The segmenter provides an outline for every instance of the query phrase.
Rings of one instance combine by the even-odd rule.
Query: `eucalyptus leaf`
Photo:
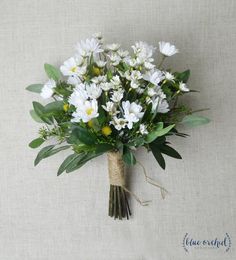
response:
[[[35,167],[42,159],[44,159],[47,153],[48,152],[53,149],[55,145],[50,145],[48,146],[47,146],[41,149],[38,154],[34,162]]]
[[[44,108],[44,113],[48,115],[49,115],[62,112],[63,110],[63,106],[64,102],[62,101],[53,101],[55,102],[48,103]]]
[[[132,165],[131,166],[136,164],[136,159],[134,155],[130,149],[128,147],[124,146],[123,155],[122,157],[124,162],[128,165]]]
[[[155,158],[163,170],[166,167],[164,157],[162,155],[160,150],[159,149],[157,145],[154,144],[156,143],[150,143],[149,146]]]
[[[145,139],[146,143],[150,143],[154,141],[156,138],[164,135],[168,133],[175,125],[173,124],[168,126],[164,128],[163,129],[160,123],[159,126],[158,126],[151,132],[147,135]]]
[[[29,147],[34,148],[36,148],[40,146],[45,140],[42,138],[37,138],[33,140],[29,143]]]
[[[55,80],[56,81],[58,81],[60,79],[61,75],[60,70],[52,65],[45,63],[44,66],[45,71],[48,77]]]
[[[203,116],[193,115],[189,115],[185,116],[181,122],[183,124],[190,127],[194,127],[206,124],[210,122],[210,119],[207,118]]]
[[[71,135],[75,140],[77,139],[83,143],[87,145],[94,145],[96,142],[96,136],[89,131],[88,129],[78,126],[77,126],[73,128]]]
[[[41,120],[48,124],[52,124],[52,120],[51,118],[46,116],[45,113],[44,106],[39,103],[35,101],[33,103],[33,107],[36,114]]]
[[[34,110],[30,110],[30,114],[31,116],[36,122],[40,123],[44,123],[44,121],[40,119],[40,118],[36,113]]]
[[[31,84],[33,85],[28,85],[30,86],[26,87],[26,91],[27,90],[31,92],[37,93],[41,93],[42,87],[43,89],[43,84]]]
[[[67,168],[68,167],[74,162],[74,160],[78,158],[79,156],[79,154],[75,153],[73,154],[72,154],[67,157],[66,158],[62,163],[59,168],[57,174],[57,176],[61,175]]]

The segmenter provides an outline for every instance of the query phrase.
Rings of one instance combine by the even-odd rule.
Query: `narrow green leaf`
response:
[[[44,158],[46,158],[55,154],[61,151],[68,149],[68,148],[72,146],[68,145],[64,145],[66,146],[57,147],[59,148],[53,149],[51,150],[46,153],[46,157]]]
[[[156,138],[164,135],[168,133],[175,125],[173,124],[171,125],[170,125],[164,128],[161,128],[161,125],[153,130],[152,132],[147,135],[145,139],[146,143],[150,143],[153,142]]]
[[[69,155],[62,163],[59,168],[57,174],[57,176],[61,175],[67,168],[69,166],[73,163],[74,160],[78,158],[79,154],[74,153],[74,154]]]
[[[27,90],[31,92],[37,93],[41,93],[42,87],[43,89],[43,84],[31,84],[33,85],[28,85],[30,86],[26,87],[26,91]]]
[[[202,116],[194,115],[188,115],[184,117],[181,123],[191,127],[194,127],[206,124],[210,122],[210,119],[207,118]]]
[[[35,101],[33,101],[33,107],[36,114],[41,120],[48,124],[52,124],[52,122],[51,118],[47,117],[45,114],[44,106],[39,103]]]
[[[115,147],[110,144],[104,143],[102,144],[97,144],[95,150],[96,153],[104,153],[109,151],[113,149],[115,149],[113,148]]]
[[[122,157],[124,162],[128,165],[135,165],[136,163],[136,159],[134,155],[130,149],[128,147],[124,146],[123,155]]]
[[[44,157],[45,159],[45,155],[48,154],[46,153],[53,149],[55,145],[51,145],[47,146],[41,149],[38,154],[34,162],[35,167]]]
[[[49,78],[51,78],[55,80],[56,81],[58,81],[60,79],[61,75],[60,70],[52,65],[45,63],[44,66],[45,71]]]
[[[153,143],[150,143],[149,145],[152,152],[155,158],[161,167],[161,168],[165,169],[165,162],[164,158],[161,153],[158,147],[158,146]]]
[[[173,148],[165,144],[160,146],[159,145],[161,153],[163,153],[171,157],[178,159],[182,159],[181,155]]]
[[[37,138],[33,140],[29,143],[29,147],[34,148],[36,148],[40,146],[45,140],[42,138]]]
[[[79,140],[83,143],[87,145],[93,145],[95,144],[97,139],[95,135],[90,132],[90,131],[85,128],[84,128],[77,126],[72,130],[71,136],[75,137],[74,138],[74,139],[78,139]]]
[[[40,117],[36,114],[34,110],[30,110],[30,114],[31,116],[36,122],[40,123],[44,123],[44,121],[40,119]]]

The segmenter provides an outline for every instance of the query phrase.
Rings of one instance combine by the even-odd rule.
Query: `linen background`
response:
[[[232,260],[236,258],[236,206],[235,135],[236,119],[235,115],[236,101],[235,81],[236,49],[236,2],[232,0],[133,0],[129,1],[113,0],[108,1],[82,0],[1,0],[0,5],[0,105],[1,109],[0,144],[1,169],[0,174],[0,260],[65,260],[157,260],[180,260],[187,259]],[[152,156],[141,150],[136,153],[137,158],[144,164],[149,175],[158,180],[170,191],[169,196],[163,201],[158,190],[144,181],[141,168],[137,166],[128,171],[130,188],[143,199],[151,199],[152,203],[147,207],[142,207],[132,199],[131,204],[133,216],[130,221],[115,221],[107,216],[109,189],[106,156],[102,156],[88,163],[77,172],[56,177],[57,168],[68,153],[63,152],[40,163],[38,167],[34,168],[33,161],[37,153],[26,146],[36,136],[39,125],[32,121],[29,115],[32,100],[40,100],[37,95],[25,91],[26,86],[33,83],[43,82],[47,79],[42,66],[46,62],[58,66],[74,52],[74,46],[77,41],[85,38],[100,30],[108,42],[119,42],[125,47],[130,46],[134,41],[143,40],[157,46],[159,40],[171,41],[180,49],[180,53],[169,59],[165,64],[166,69],[170,66],[180,71],[190,68],[192,74],[188,86],[201,92],[189,95],[189,101],[195,109],[208,107],[212,110],[202,113],[213,119],[209,125],[195,129],[181,129],[192,136],[186,139],[176,138],[171,139],[173,146],[183,155],[183,161],[166,158],[167,166],[165,171],[161,170]],[[227,232],[231,235],[232,247],[227,253],[220,249],[193,249],[187,254],[181,246],[185,233],[190,233],[193,237],[205,239],[219,237]]]

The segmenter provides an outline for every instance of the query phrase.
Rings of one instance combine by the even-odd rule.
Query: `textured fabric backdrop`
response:
[[[110,1],[80,0],[0,0],[0,71],[1,75],[0,102],[1,111],[0,134],[0,154],[1,160],[0,183],[0,260],[74,260],[168,260],[199,259],[219,260],[236,259],[236,190],[235,151],[236,143],[235,134],[236,122],[235,111],[236,107],[235,74],[236,58],[236,2],[232,0],[132,0],[128,1],[114,0]],[[160,169],[152,155],[147,155],[143,150],[137,153],[138,160],[142,161],[150,175],[159,180],[170,191],[170,195],[163,201],[157,189],[145,183],[141,170],[138,166],[129,171],[131,187],[141,198],[153,200],[149,207],[142,207],[132,200],[133,218],[129,221],[115,221],[107,216],[108,192],[107,164],[105,156],[90,162],[77,172],[56,177],[57,168],[68,153],[64,152],[44,161],[35,169],[32,164],[37,151],[30,150],[27,145],[37,134],[38,125],[31,120],[28,112],[31,108],[31,100],[38,100],[37,96],[24,90],[28,84],[46,81],[46,76],[43,70],[44,61],[58,66],[74,52],[73,47],[78,40],[88,37],[96,31],[101,31],[109,42],[118,42],[127,47],[136,40],[145,40],[155,45],[161,40],[169,41],[176,44],[180,50],[179,54],[168,60],[166,67],[170,65],[178,70],[191,69],[192,74],[189,86],[201,92],[191,95],[190,101],[194,108],[211,107],[210,111],[203,113],[212,119],[212,123],[207,126],[196,129],[182,129],[192,137],[190,139],[173,138],[173,144],[184,157],[182,161],[167,158],[167,167],[166,172]],[[196,238],[207,239],[223,236],[227,231],[231,237],[232,243],[231,249],[227,253],[220,249],[193,249],[187,254],[181,245],[186,232]]]

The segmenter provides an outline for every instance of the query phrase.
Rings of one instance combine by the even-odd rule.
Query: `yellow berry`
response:
[[[93,73],[97,76],[99,76],[101,72],[101,69],[97,67],[93,66]]]
[[[64,104],[63,107],[64,111],[67,112],[69,108],[69,104]]]
[[[108,126],[104,126],[102,129],[102,134],[106,136],[109,136],[112,132],[111,128]]]
[[[93,126],[93,121],[91,120],[89,121],[87,122],[89,123],[87,123],[90,128],[94,127]]]

